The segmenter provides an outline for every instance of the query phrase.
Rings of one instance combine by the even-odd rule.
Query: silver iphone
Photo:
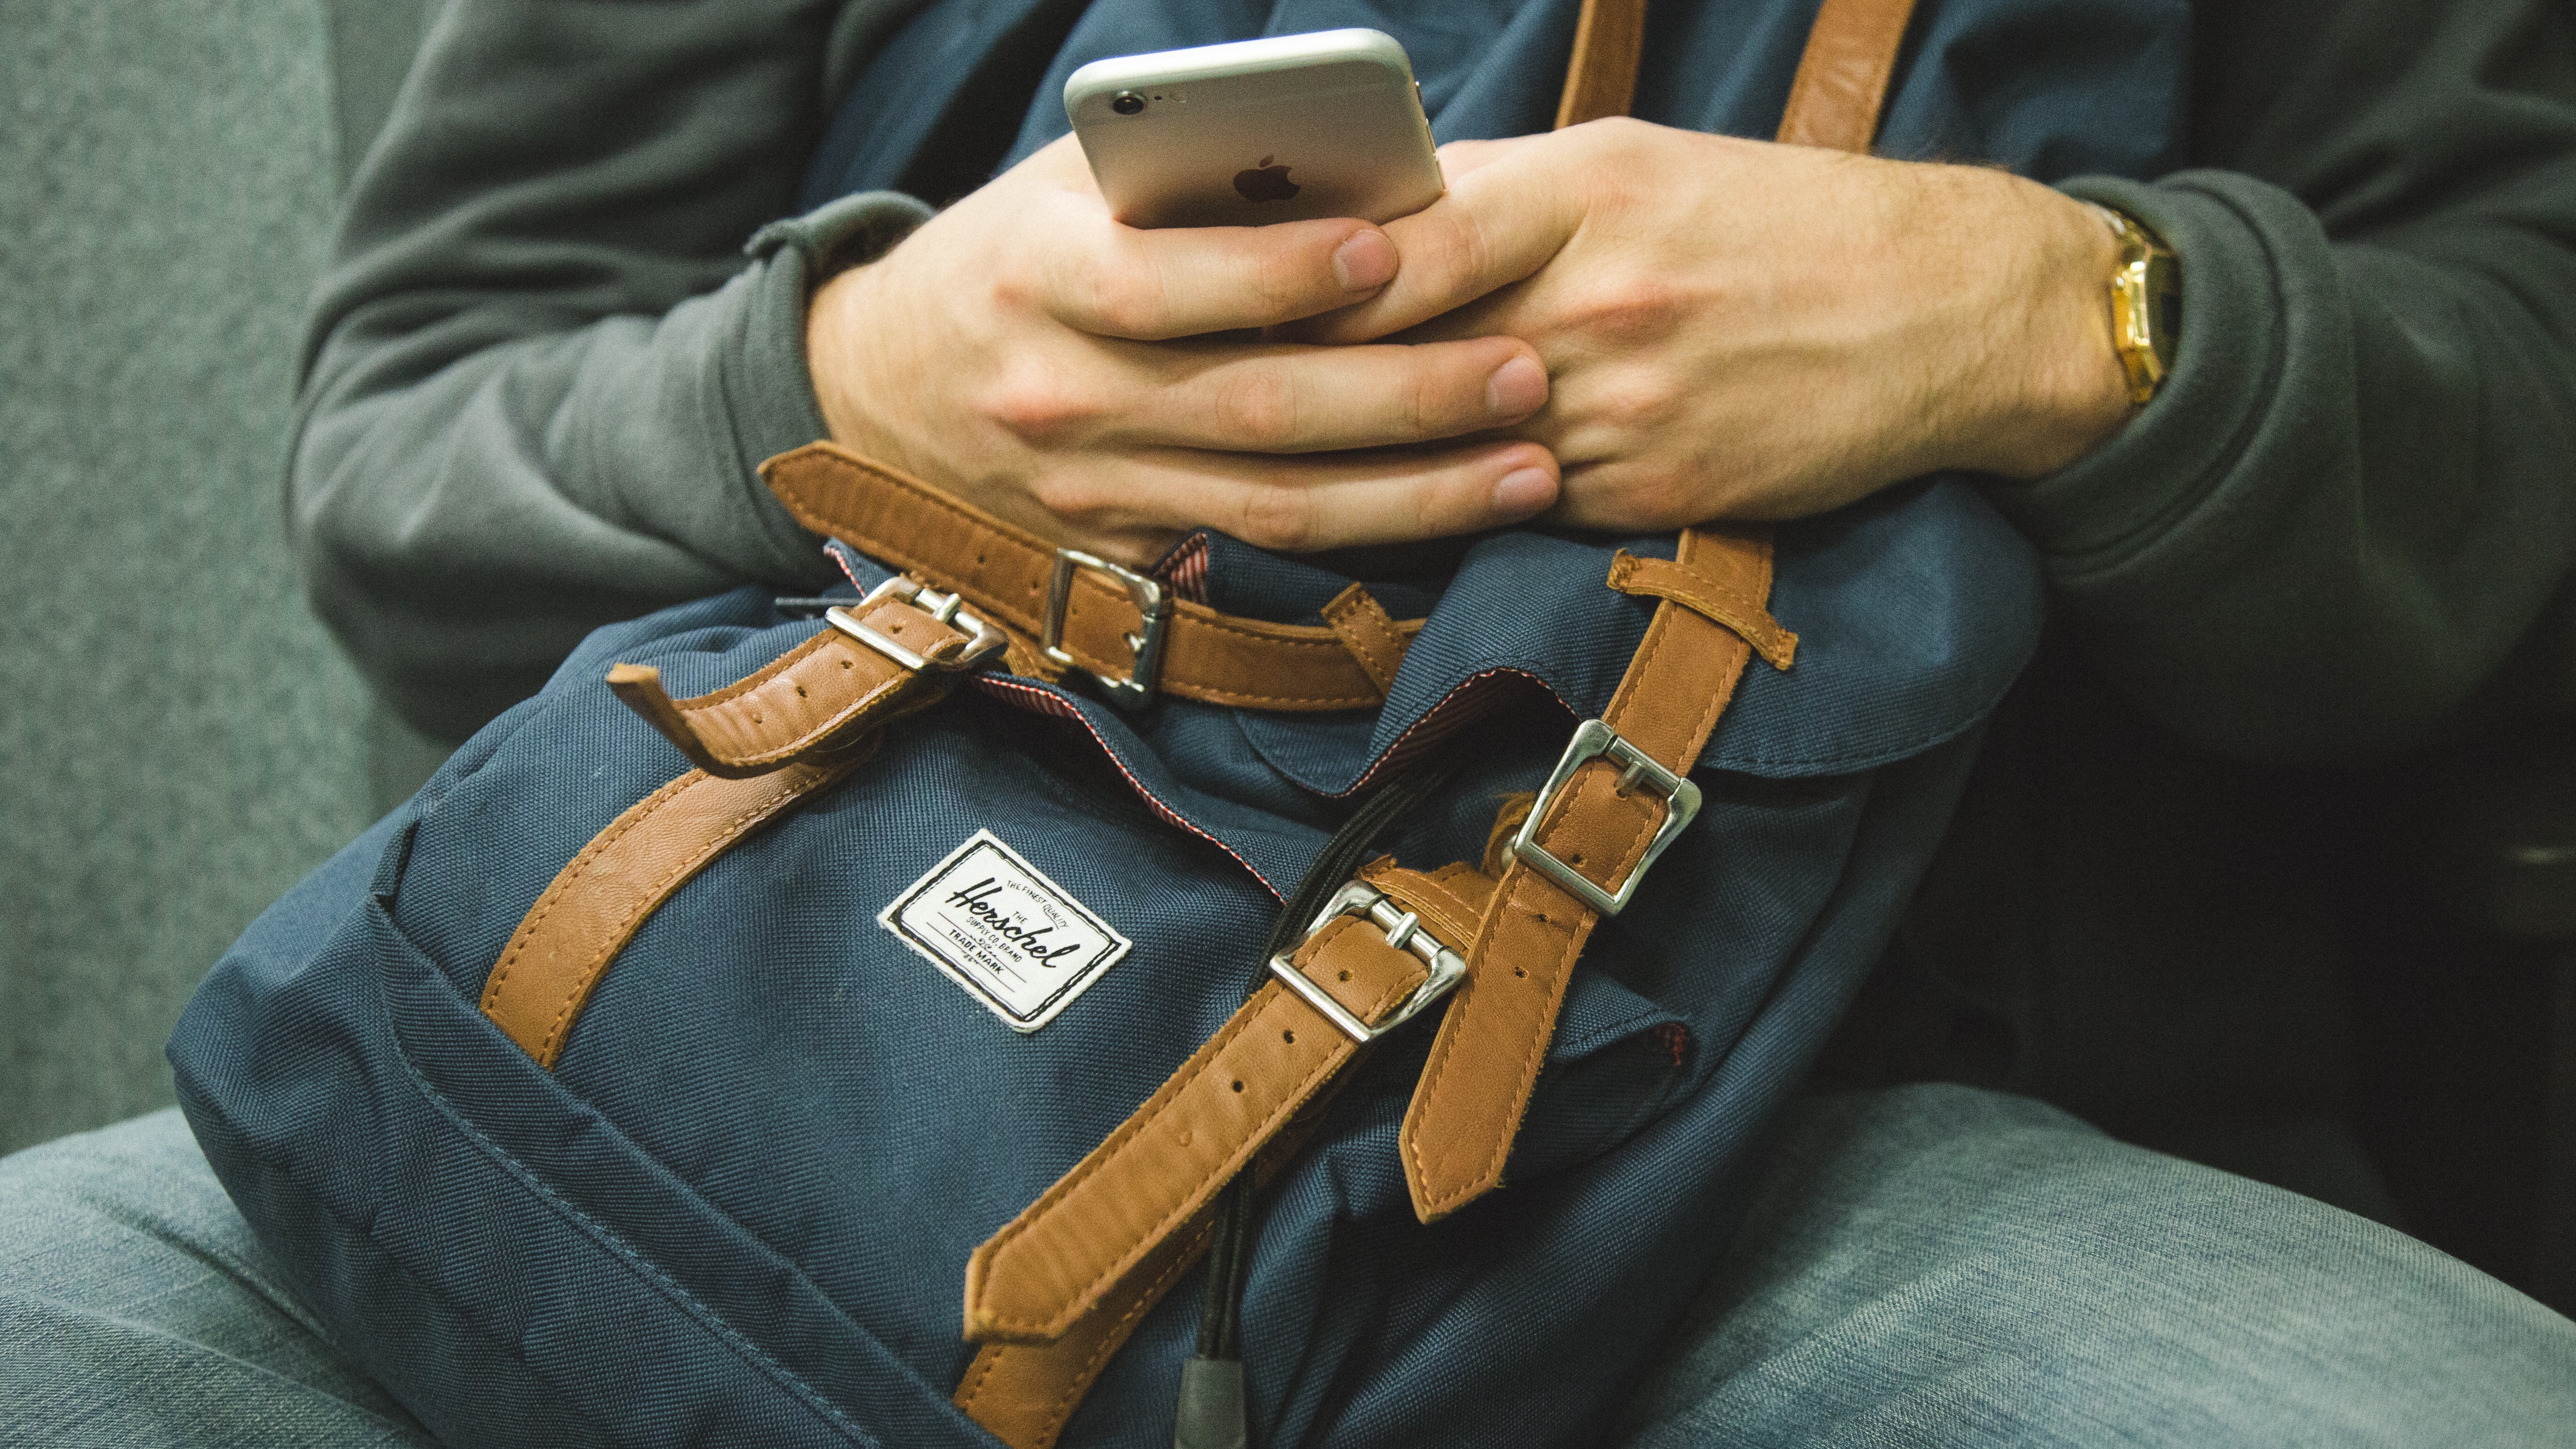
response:
[[[1065,84],[1064,103],[1097,182],[1116,219],[1136,227],[1232,226],[1326,217],[1354,217],[1382,223],[1417,211],[1442,195],[1443,185],[1427,118],[1403,47],[1381,31],[1353,28],[1104,59],[1080,67]]]

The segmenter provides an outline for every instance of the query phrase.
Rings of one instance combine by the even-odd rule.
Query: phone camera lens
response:
[[[1112,99],[1111,109],[1118,114],[1128,116],[1139,114],[1147,105],[1143,97],[1133,92],[1120,92]]]

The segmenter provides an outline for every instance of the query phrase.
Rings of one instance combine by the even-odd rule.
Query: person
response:
[[[829,435],[1065,541],[1141,564],[1196,526],[1288,551],[1415,542],[1531,520],[1620,529],[1813,514],[1929,471],[1969,469],[2036,547],[2092,670],[2185,739],[2251,758],[2347,759],[2406,748],[2466,711],[2564,707],[2576,362],[2576,25],[2546,0],[2448,7],[2402,0],[2199,7],[2184,112],[2172,7],[2134,6],[2137,64],[2169,63],[2176,85],[2128,119],[2130,179],[1894,160],[1832,156],[1634,120],[1447,147],[1448,197],[1385,227],[1325,220],[1220,235],[1116,228],[1039,104],[1013,144],[1026,158],[937,213],[897,193],[864,193],[779,224],[835,139],[824,117],[877,82],[917,16],[900,4],[740,3],[635,19],[541,0],[460,0],[442,9],[386,135],[360,169],[311,331],[289,509],[317,605],[385,696],[423,730],[455,738],[531,689],[587,628],[749,579],[819,583],[825,565],[752,471],[763,457]],[[1951,1087],[1821,1098],[1793,1112],[1743,1235],[1621,1430],[1639,1443],[1790,1439],[2548,1442],[2570,1420],[2576,1326],[2402,1236],[2290,1195],[2119,1145],[2040,1105]],[[87,1434],[408,1436],[400,1411],[327,1349],[167,1116],[13,1158],[0,1187],[43,1233],[10,1238],[5,1279],[23,1401]],[[1207,7],[1190,22],[1107,0],[988,43],[972,77],[1053,75],[1124,34],[1350,23],[1353,6]],[[2182,258],[2179,354],[2152,402],[2135,405],[2103,309],[2119,238],[2087,201],[2135,219]],[[1392,10],[1436,108],[1516,33]],[[1653,46],[1642,98],[1673,97],[1692,45]],[[178,1361],[196,1386],[182,1411],[137,1390],[137,1376]],[[1975,107],[1980,52],[1920,43]],[[2025,63],[2103,39],[2025,31]]]

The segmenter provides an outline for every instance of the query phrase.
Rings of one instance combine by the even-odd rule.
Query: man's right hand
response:
[[[1073,138],[1063,138],[933,219],[880,261],[834,276],[813,297],[807,324],[807,358],[833,439],[1056,540],[1141,566],[1190,529],[1210,525],[1264,548],[1306,550],[1451,535],[1517,522],[1546,510],[1557,498],[1558,464],[1535,442],[1441,443],[1526,419],[1547,401],[1547,376],[1532,346],[1511,337],[1333,347],[1211,339],[1206,334],[1271,327],[1365,301],[1395,276],[1399,257],[1383,231],[1358,220],[1314,220],[1261,227],[1142,231],[1112,221]]]

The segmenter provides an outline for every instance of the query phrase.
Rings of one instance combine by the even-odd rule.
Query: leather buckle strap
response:
[[[675,701],[666,693],[655,666],[619,662],[605,677],[611,691],[702,771],[723,778],[749,778],[798,762],[827,756],[899,715],[934,702],[948,687],[942,675],[988,658],[1002,638],[980,621],[955,609],[955,602],[900,579],[875,590],[855,607],[835,607],[828,628],[738,682],[705,695]]]
[[[856,607],[836,606],[825,610],[826,621],[912,671],[960,672],[974,668],[1004,649],[1008,636],[973,614],[963,611],[958,595],[937,593],[915,579],[899,576],[876,586]],[[867,621],[876,605],[887,599],[900,600],[926,613],[938,623],[967,631],[958,641],[945,641],[929,646],[930,652],[916,652],[898,639],[871,626]]]
[[[984,618],[1031,645],[1028,656],[1089,671],[1128,703],[1155,693],[1215,704],[1284,712],[1372,708],[1385,698],[1373,676],[1333,629],[1236,617],[1163,593],[1158,628],[1147,617],[1159,611],[1126,581],[1140,576],[1079,555],[1066,560],[1053,542],[826,441],[772,457],[760,468],[772,491],[802,525],[959,594]],[[1399,638],[1410,641],[1423,622],[1409,619],[1392,625]],[[1050,655],[1039,656],[1034,641],[1049,639]],[[1051,608],[1061,578],[1062,602]]]
[[[1599,719],[1582,722],[1511,844],[1514,855],[1537,869],[1602,915],[1616,915],[1626,906],[1650,867],[1697,814],[1701,800],[1700,788],[1642,752]],[[1539,825],[1560,793],[1585,763],[1605,755],[1625,767],[1618,788],[1624,794],[1644,782],[1665,801],[1664,817],[1635,866],[1619,876],[1615,889],[1606,891],[1538,842]]]
[[[1122,636],[1131,653],[1131,666],[1120,676],[1092,672],[1112,702],[1125,709],[1139,709],[1152,700],[1171,601],[1164,587],[1154,579],[1107,560],[1069,548],[1057,548],[1054,555],[1040,635],[1040,651],[1050,661],[1064,668],[1079,667],[1079,660],[1062,648],[1076,569],[1087,569],[1107,574],[1124,586],[1140,617],[1137,630]]]
[[[872,733],[857,747],[829,759],[800,762],[746,778],[727,778],[690,770],[619,815],[561,870],[526,914],[488,975],[480,1011],[545,1069],[552,1071],[586,1003],[627,942],[660,905],[726,850],[806,797],[844,777],[871,754]]]
[[[1279,980],[1266,983],[1137,1111],[1020,1215],[975,1250],[967,1270],[965,1336],[981,1343],[1047,1343],[1061,1338],[1103,1306],[1355,1057],[1372,1029],[1423,1006],[1443,948],[1409,923],[1392,946],[1388,924],[1362,912],[1330,911],[1290,957],[1291,971],[1334,1003],[1334,1015]],[[1437,934],[1473,925],[1444,891],[1410,891],[1405,872],[1374,867],[1362,874],[1374,906],[1391,898]],[[1356,1020],[1361,1032],[1346,1030],[1337,1014]]]
[[[1341,1005],[1331,992],[1307,975],[1295,960],[1298,947],[1274,955],[1269,962],[1271,973],[1358,1043],[1365,1045],[1400,1027],[1454,988],[1467,972],[1466,960],[1420,927],[1420,912],[1402,909],[1382,890],[1360,879],[1345,884],[1327,903],[1299,942],[1300,948],[1341,915],[1362,916],[1381,928],[1389,948],[1412,951],[1423,960],[1426,977],[1401,1006],[1374,1022],[1364,1021]]]
[[[1523,822],[1467,952],[1471,970],[1446,1013],[1398,1137],[1410,1194],[1421,1221],[1436,1221],[1498,1186],[1576,963],[1598,920],[1625,904],[1648,867],[1696,812],[1699,794],[1687,779],[1754,650],[1743,633],[1665,597],[1602,718],[1583,726]],[[1712,591],[1761,611],[1771,589],[1769,535],[1686,530],[1677,560]],[[1764,612],[1763,625],[1785,636]]]

